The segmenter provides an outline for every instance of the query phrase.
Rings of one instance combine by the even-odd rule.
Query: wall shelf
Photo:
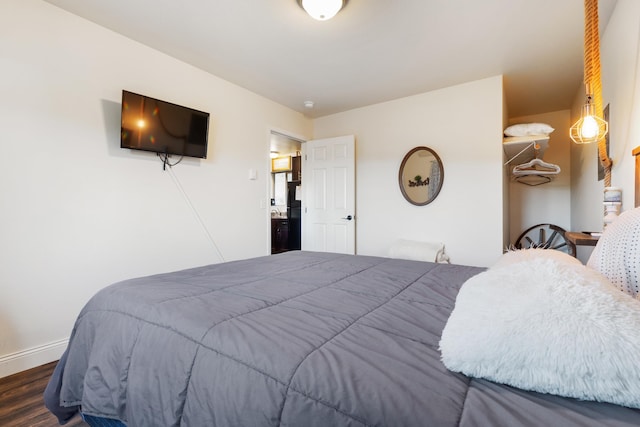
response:
[[[534,135],[536,136],[513,137],[505,137],[503,141],[503,148],[506,160],[504,164],[512,167],[521,164],[525,163],[535,158],[542,159],[544,152],[548,147],[549,139],[549,135]]]

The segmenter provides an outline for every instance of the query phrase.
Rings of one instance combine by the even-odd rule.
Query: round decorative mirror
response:
[[[398,177],[401,191],[406,200],[415,205],[421,206],[426,205],[433,201],[437,196],[441,189],[444,177],[444,171],[441,159],[433,150],[427,147],[416,147],[409,151],[405,156],[401,164]]]

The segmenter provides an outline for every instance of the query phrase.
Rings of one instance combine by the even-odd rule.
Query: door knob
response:
[[[341,219],[344,219],[349,220],[349,221],[353,219],[352,215],[348,215],[348,216]]]

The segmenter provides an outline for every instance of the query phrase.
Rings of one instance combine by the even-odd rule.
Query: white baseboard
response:
[[[0,378],[39,366],[59,359],[66,348],[69,340],[65,339],[29,349],[2,356],[0,356]]]

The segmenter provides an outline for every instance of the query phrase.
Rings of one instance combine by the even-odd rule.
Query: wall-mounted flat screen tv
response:
[[[125,148],[148,151],[170,155],[176,155],[200,158],[206,158],[207,152],[209,113],[204,112],[123,90],[122,95],[121,126],[121,147]]]

